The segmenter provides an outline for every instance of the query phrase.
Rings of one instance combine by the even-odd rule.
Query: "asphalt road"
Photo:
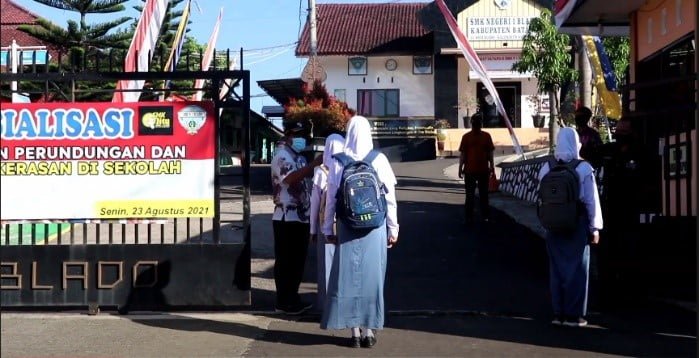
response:
[[[122,356],[126,357],[261,356],[500,356],[611,356],[696,357],[696,313],[640,298],[613,308],[592,307],[589,316],[590,326],[581,329],[555,327],[550,324],[546,253],[542,240],[504,214],[495,212],[491,223],[463,225],[463,189],[458,182],[445,176],[443,171],[456,160],[436,160],[423,162],[393,164],[399,181],[398,189],[400,233],[398,246],[390,250],[385,293],[387,314],[385,329],[378,333],[378,344],[371,350],[345,348],[349,331],[323,331],[318,328],[318,314],[290,317],[271,313],[274,295],[271,271],[269,216],[263,213],[253,226],[253,259],[253,311],[193,315],[174,313],[145,316],[111,316],[2,314],[2,356]],[[253,183],[253,201],[270,199],[264,188],[269,177],[264,168],[256,168]],[[306,299],[314,300],[315,257],[310,254],[302,291]],[[231,176],[227,185],[236,185]]]

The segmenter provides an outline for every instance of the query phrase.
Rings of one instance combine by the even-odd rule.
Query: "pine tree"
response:
[[[45,42],[49,43],[62,51],[70,54],[72,59],[78,59],[84,56],[111,49],[128,49],[131,33],[126,30],[118,30],[117,28],[130,20],[130,17],[121,17],[111,21],[101,23],[87,24],[87,14],[99,14],[120,12],[125,10],[124,3],[129,0],[33,0],[36,2],[59,9],[80,13],[80,21],[68,20],[65,29],[44,18],[39,18],[36,25],[21,25],[19,29]]]

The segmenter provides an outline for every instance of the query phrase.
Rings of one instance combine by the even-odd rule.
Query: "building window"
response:
[[[359,115],[370,117],[382,117],[399,116],[399,89],[379,89],[377,90],[358,90],[357,95],[357,110]]]
[[[335,89],[334,92],[334,97],[338,100],[344,102],[346,102],[346,90],[344,89]]]

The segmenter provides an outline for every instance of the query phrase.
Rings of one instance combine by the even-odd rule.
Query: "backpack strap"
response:
[[[584,160],[578,159],[574,159],[568,162],[558,161],[555,157],[551,157],[548,162],[549,166],[549,169],[554,169],[552,168],[558,165],[560,165],[566,166],[566,167],[572,170],[576,170],[577,166]]]
[[[571,170],[576,170],[576,169],[581,162],[583,162],[583,160],[578,159],[574,159],[569,162],[564,164]]]
[[[375,150],[371,150],[363,160],[366,163],[371,165],[372,162],[378,157],[379,153],[379,152]]]
[[[339,161],[342,165],[344,167],[354,162],[354,161],[351,157],[346,154],[342,152],[335,154],[332,157]]]

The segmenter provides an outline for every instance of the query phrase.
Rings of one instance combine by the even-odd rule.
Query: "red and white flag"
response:
[[[554,19],[556,27],[560,28],[564,21],[568,18],[575,7],[578,0],[555,0],[554,7]]]
[[[208,41],[206,50],[203,57],[201,64],[201,69],[204,71],[208,70],[213,58],[220,26],[222,20],[223,8],[221,8],[213,31]],[[201,101],[203,94],[203,90],[198,90],[193,96],[193,101]],[[194,88],[202,88],[204,85],[204,79],[197,79],[195,82]]]
[[[444,2],[444,0],[437,0],[435,1],[443,15],[448,25],[450,30],[456,41],[458,48],[460,49],[472,70],[476,72],[489,93],[493,98],[495,102],[497,110],[504,119],[513,143],[515,150],[518,155],[523,155],[523,151],[517,139],[506,111],[497,91],[492,81],[488,76],[488,72],[485,67],[481,62],[477,54],[468,41],[467,37],[463,34],[459,28],[456,20]]]
[[[140,17],[128,51],[124,61],[124,72],[147,72],[160,32],[161,27],[167,11],[169,0],[147,0]],[[136,102],[140,99],[141,90],[144,84],[144,80],[123,80],[118,82],[113,97],[112,102]],[[139,90],[131,92],[122,92],[119,90]]]

